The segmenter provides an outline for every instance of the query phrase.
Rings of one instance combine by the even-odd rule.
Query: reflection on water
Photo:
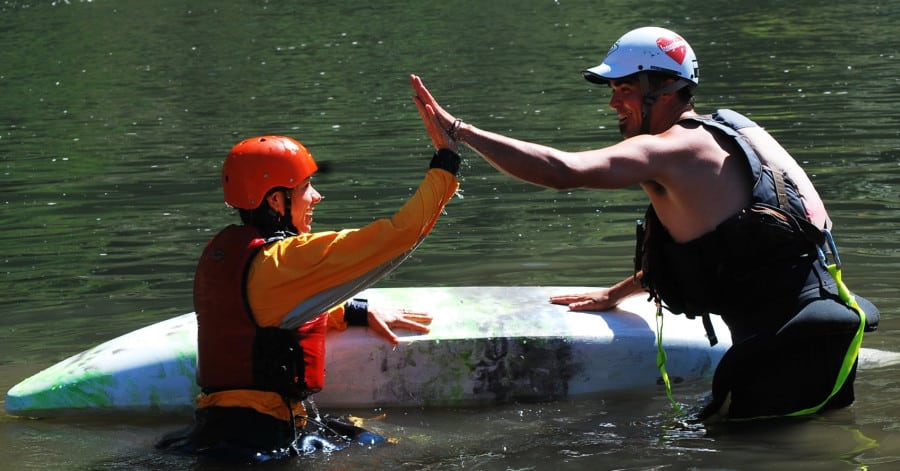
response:
[[[3,106],[0,110],[2,289],[5,306],[0,337],[0,389],[4,390],[39,369],[119,334],[190,310],[193,267],[202,245],[217,229],[237,218],[222,203],[217,177],[225,151],[241,138],[266,131],[295,135],[334,170],[315,179],[327,200],[317,208],[317,229],[354,226],[393,212],[414,189],[429,156],[428,141],[409,98],[408,73],[419,73],[444,106],[482,127],[573,150],[610,144],[619,140],[606,91],[580,80],[580,69],[597,63],[613,39],[637,25],[660,24],[681,32],[693,45],[701,61],[700,111],[733,106],[769,128],[808,170],[832,213],[848,284],[881,307],[882,328],[866,337],[867,347],[898,350],[898,196],[897,43],[893,32],[900,15],[897,5],[866,2],[711,2],[702,9],[688,3],[588,1],[481,2],[456,0],[441,3],[305,5],[288,2],[2,2],[0,13]],[[481,409],[353,411],[399,443],[387,448],[313,457],[303,468],[495,469],[806,468],[826,469],[891,468],[897,463],[900,369],[890,366],[860,371],[856,406],[815,420],[740,429],[689,425],[672,415],[660,391],[549,404],[514,404]],[[608,285],[630,273],[634,222],[647,204],[640,190],[555,192],[521,184],[497,172],[469,151],[462,172],[465,199],[453,201],[431,237],[382,286],[439,285]],[[74,419],[33,421],[0,417],[0,461],[26,469],[164,469],[193,467],[193,462],[152,453],[152,444],[163,433],[181,425],[185,418]],[[676,386],[677,399],[689,405],[702,399],[706,384]],[[299,462],[274,466],[294,470]]]
[[[660,467],[711,469],[790,469],[802,464],[820,469],[853,469],[895,461],[895,457],[884,452],[893,445],[890,431],[862,423],[853,411],[843,411],[821,418],[762,424],[701,425],[685,422],[664,406],[665,396],[637,393],[627,397],[584,399],[546,404],[523,404],[463,409],[395,409],[351,412],[365,419],[368,427],[393,439],[393,443],[375,448],[356,447],[351,451],[316,455],[301,462],[274,463],[271,469],[397,469],[542,469],[547,462],[560,469],[622,469],[625,462],[629,469],[653,469]],[[127,423],[112,423],[108,420],[57,420],[17,423],[6,427],[20,445],[13,457],[22,462],[46,462],[48,451],[66,467],[96,469],[235,469],[214,463],[197,463],[193,458],[159,454],[152,450],[154,434],[182,425],[173,420],[131,418]],[[692,386],[688,400],[699,399],[702,386]]]

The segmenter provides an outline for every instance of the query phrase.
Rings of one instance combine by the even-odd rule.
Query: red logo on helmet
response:
[[[684,39],[677,35],[671,38],[663,37],[658,38],[656,42],[658,47],[668,56],[680,65],[683,63],[687,52],[687,44]]]

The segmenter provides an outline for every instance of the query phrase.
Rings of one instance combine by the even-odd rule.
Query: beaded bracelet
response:
[[[459,119],[455,119],[455,120],[449,129],[447,129],[447,133],[452,140],[458,140],[457,134],[464,120]]]

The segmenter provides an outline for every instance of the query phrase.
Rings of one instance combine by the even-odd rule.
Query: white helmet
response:
[[[666,73],[685,80],[696,86],[699,81],[699,70],[696,57],[691,47],[681,36],[670,30],[657,27],[643,27],[628,32],[616,41],[601,64],[583,71],[583,76],[589,81],[602,84],[640,72],[654,71]]]

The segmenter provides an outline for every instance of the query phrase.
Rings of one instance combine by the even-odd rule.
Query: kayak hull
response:
[[[474,287],[372,288],[358,295],[378,309],[404,308],[431,314],[435,318],[427,335],[400,332],[400,345],[393,346],[367,328],[351,327],[342,332],[330,332],[326,343],[326,388],[314,397],[320,406],[345,408],[485,405],[516,401],[527,402],[556,400],[580,395],[608,393],[638,388],[658,388],[655,306],[643,297],[626,298],[616,309],[604,312],[574,312],[547,302],[551,294],[581,292],[590,288],[525,286],[521,287]],[[190,414],[199,391],[195,383],[197,318],[189,313],[130,332],[55,364],[14,386],[6,396],[6,411],[13,415],[37,417],[110,414]],[[720,343],[711,348],[701,322],[667,314],[663,328],[663,344],[668,357],[667,370],[673,382],[708,379],[729,345],[728,328],[714,315],[713,320]]]

